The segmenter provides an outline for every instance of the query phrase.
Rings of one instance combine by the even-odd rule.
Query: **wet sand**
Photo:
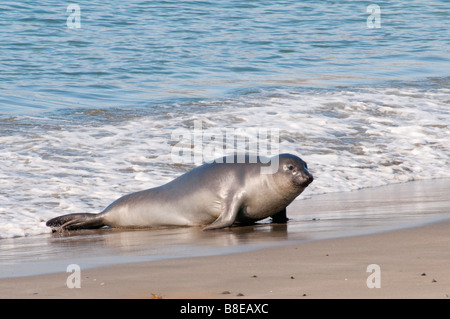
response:
[[[51,235],[5,241],[1,243],[2,249],[0,272],[0,298],[151,298],[155,297],[170,298],[363,298],[450,298],[450,215],[450,180],[437,180],[396,185],[348,193],[322,195],[295,202],[287,211],[292,220],[286,225],[263,224],[204,233],[199,228],[179,228],[155,230],[103,230],[92,232],[76,232],[63,236]],[[68,289],[66,266],[72,262],[80,265],[81,288]],[[367,271],[367,267],[373,264],[379,265],[379,277],[369,283],[380,283],[380,288],[368,288],[367,279],[372,273]]]

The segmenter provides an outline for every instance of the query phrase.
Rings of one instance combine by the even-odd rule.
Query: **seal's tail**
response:
[[[80,229],[89,229],[100,228],[105,226],[102,214],[79,213],[75,214],[70,214],[61,216],[51,219],[47,221],[46,225],[52,228],[53,231],[71,230]]]

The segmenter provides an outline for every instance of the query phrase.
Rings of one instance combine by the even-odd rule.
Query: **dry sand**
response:
[[[161,297],[165,299],[174,298],[291,298],[295,299],[310,298],[450,298],[450,220],[446,220],[416,227],[400,229],[372,234],[309,241],[238,253],[214,256],[182,258],[97,267],[81,270],[81,288],[68,288],[65,282],[70,274],[65,272],[32,276],[0,279],[0,298],[148,298]],[[380,288],[368,288],[367,279],[372,273],[366,271],[370,264],[378,264]],[[449,206],[441,201],[438,208],[448,214]]]

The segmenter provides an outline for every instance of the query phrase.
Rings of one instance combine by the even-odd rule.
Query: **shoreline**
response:
[[[308,199],[295,201],[288,209],[288,216],[293,219],[286,225],[263,224],[213,232],[203,232],[198,228],[173,228],[157,230],[107,230],[79,232],[57,236],[53,235],[2,242],[2,260],[11,262],[10,267],[0,266],[4,276],[0,280],[0,298],[150,298],[157,296],[164,298],[369,298],[447,298],[450,293],[450,273],[446,266],[450,260],[450,199],[446,198],[450,190],[450,179],[408,183],[346,193],[318,195]],[[72,263],[80,265],[81,288],[69,289],[65,283],[69,275],[65,268]],[[380,265],[381,288],[367,289],[366,280],[369,274],[366,270],[370,264]]]
[[[450,273],[448,269],[450,237],[450,219],[427,225],[366,235],[319,240],[226,255],[172,259],[97,267],[81,271],[81,287],[69,289],[65,283],[70,273],[60,273],[14,278],[0,279],[0,298],[118,298],[209,299],[247,299],[359,298],[450,298]],[[369,288],[366,283],[373,272],[368,272],[369,265],[379,265],[379,288]]]

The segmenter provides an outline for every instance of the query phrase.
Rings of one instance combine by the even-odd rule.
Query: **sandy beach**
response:
[[[292,236],[290,240],[276,240],[275,244],[267,239],[279,236],[281,230],[265,225],[243,231],[236,228],[216,233],[223,234],[234,233],[237,238],[258,241],[261,246],[214,255],[168,258],[150,261],[121,263],[114,263],[80,269],[81,288],[68,288],[66,281],[70,273],[64,271],[26,276],[20,276],[0,279],[0,298],[181,298],[216,298],[237,299],[282,298],[291,299],[314,298],[450,298],[450,201],[449,196],[450,184],[448,180],[406,184],[343,194],[324,195],[297,202],[288,211],[294,218],[293,222],[284,228],[286,237]],[[326,219],[301,220],[291,211],[306,208],[320,216],[320,210],[347,212],[366,210],[370,207],[384,212],[379,219],[373,214],[366,220],[360,217],[334,224],[330,220],[332,232],[325,227],[316,232],[301,231],[311,225],[327,224]],[[148,240],[148,231],[134,231],[135,240]],[[398,218],[387,226],[385,213],[396,213]],[[99,257],[103,254],[93,239],[92,248]],[[261,229],[260,233],[266,233],[265,237],[251,237]],[[141,252],[134,246],[134,256]],[[120,236],[118,231],[107,236]],[[379,226],[374,228],[368,228],[368,224]],[[410,214],[403,213],[402,209],[408,210]],[[83,249],[88,250],[89,246],[84,245]],[[430,218],[422,218],[430,213]]]
[[[98,307],[101,298],[111,303],[124,299],[145,305],[145,311],[125,307],[127,314],[181,318],[181,303],[272,303],[268,317],[287,318],[309,314],[301,304],[314,304],[313,315],[328,309],[336,317],[339,309],[322,307],[324,300],[337,299],[344,315],[361,312],[338,299],[450,299],[450,45],[449,0],[421,1],[141,1],[2,1],[0,5],[0,150],[0,299],[13,311],[3,310],[3,315],[23,315],[23,310],[50,315],[79,315],[79,308],[67,307],[62,303],[94,299],[96,310],[84,307],[82,316],[122,310],[118,305]],[[53,231],[50,226],[75,228],[76,223],[47,223],[68,214],[94,214],[109,212],[102,217],[83,218],[122,228]],[[258,178],[255,167],[240,169],[244,156],[275,157],[270,166],[279,169],[275,177]],[[255,223],[205,231],[203,227],[228,221],[248,221],[240,217],[274,216],[287,204],[288,223],[273,223],[270,217]],[[315,178],[293,202],[289,194],[302,185],[306,168]],[[280,154],[299,156],[305,164],[292,167]],[[274,313],[286,304],[296,305],[285,317]],[[22,300],[42,303],[37,307],[22,307]],[[193,168],[220,162],[231,166]],[[405,317],[405,310],[417,311],[415,307],[397,307]],[[282,181],[289,175],[293,184]]]

